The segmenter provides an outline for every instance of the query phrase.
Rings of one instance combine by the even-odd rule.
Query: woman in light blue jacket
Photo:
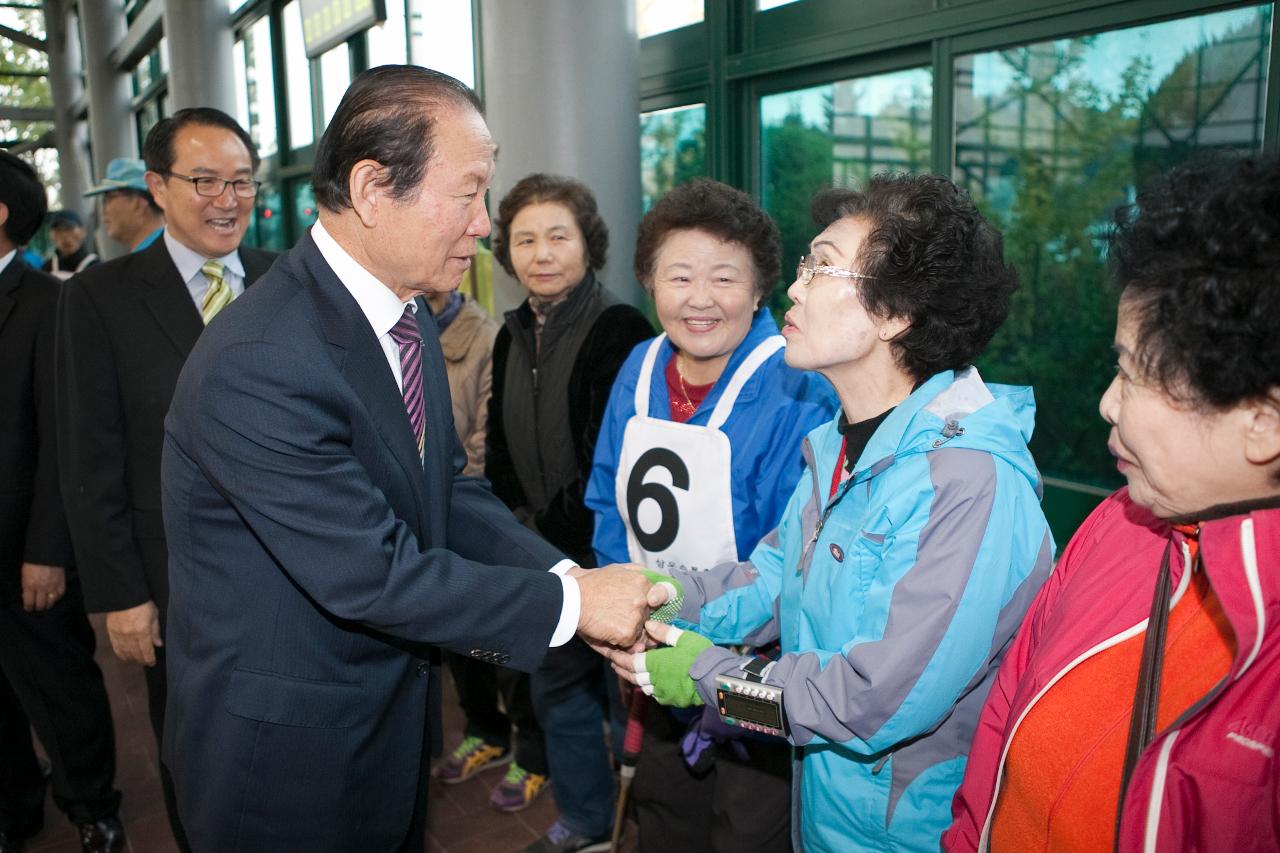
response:
[[[1006,316],[1017,273],[1002,260],[1002,239],[955,184],[934,176],[875,176],[864,191],[831,190],[814,200],[813,216],[822,229],[798,269],[785,328],[787,364],[826,376],[841,400],[840,417],[810,433],[804,444],[806,467],[777,528],[742,562],[727,562],[703,573],[672,572],[685,597],[675,623],[686,631],[650,622],[651,637],[672,645],[638,654],[611,652],[617,671],[667,705],[720,705],[724,717],[757,728],[776,728],[795,745],[800,813],[792,831],[798,851],[937,850],[979,712],[1006,646],[1051,566],[1054,544],[1039,504],[1040,478],[1027,448],[1035,407],[1030,389],[986,384],[972,365]],[[771,665],[711,644],[762,643],[778,638],[783,654]]]

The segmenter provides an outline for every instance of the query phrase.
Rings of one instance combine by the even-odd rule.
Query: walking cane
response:
[[[633,690],[629,706],[620,770],[620,788],[615,812],[610,853],[619,853],[627,804],[631,783],[634,777],[643,739],[645,718],[649,705],[649,699],[639,688]]]

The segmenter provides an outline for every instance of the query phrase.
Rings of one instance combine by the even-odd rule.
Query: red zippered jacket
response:
[[[1273,851],[1280,848],[1280,768],[1275,759],[1280,722],[1280,509],[1264,509],[1202,523],[1200,533],[1201,564],[1234,632],[1237,651],[1227,678],[1154,739],[1139,760],[1127,790],[1117,844],[1119,851]],[[1176,601],[1188,580],[1185,536],[1131,501],[1127,488],[1114,493],[1095,510],[1077,532],[1031,608],[1006,657],[980,717],[964,779],[953,803],[953,824],[942,839],[945,851],[985,850],[1008,747],[1024,715],[1059,678],[1086,659],[1145,630],[1163,552],[1172,538],[1171,575]],[[1132,692],[1134,684],[1116,688]]]

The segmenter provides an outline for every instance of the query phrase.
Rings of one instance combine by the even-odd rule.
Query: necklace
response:
[[[697,407],[692,401],[682,374],[679,368],[679,356],[677,355],[673,364],[678,385],[678,389],[683,401],[676,399],[672,400],[673,405],[679,409],[678,421],[684,422],[693,416]]]

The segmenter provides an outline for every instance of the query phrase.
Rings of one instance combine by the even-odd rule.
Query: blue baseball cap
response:
[[[83,221],[80,215],[76,211],[68,209],[61,209],[49,213],[48,218],[48,224],[50,228],[65,227],[69,226],[74,227],[83,227]]]
[[[147,193],[149,192],[144,176],[147,169],[143,160],[135,158],[115,158],[108,163],[103,181],[98,185],[83,193],[85,197],[97,195],[115,190],[129,189]]]

